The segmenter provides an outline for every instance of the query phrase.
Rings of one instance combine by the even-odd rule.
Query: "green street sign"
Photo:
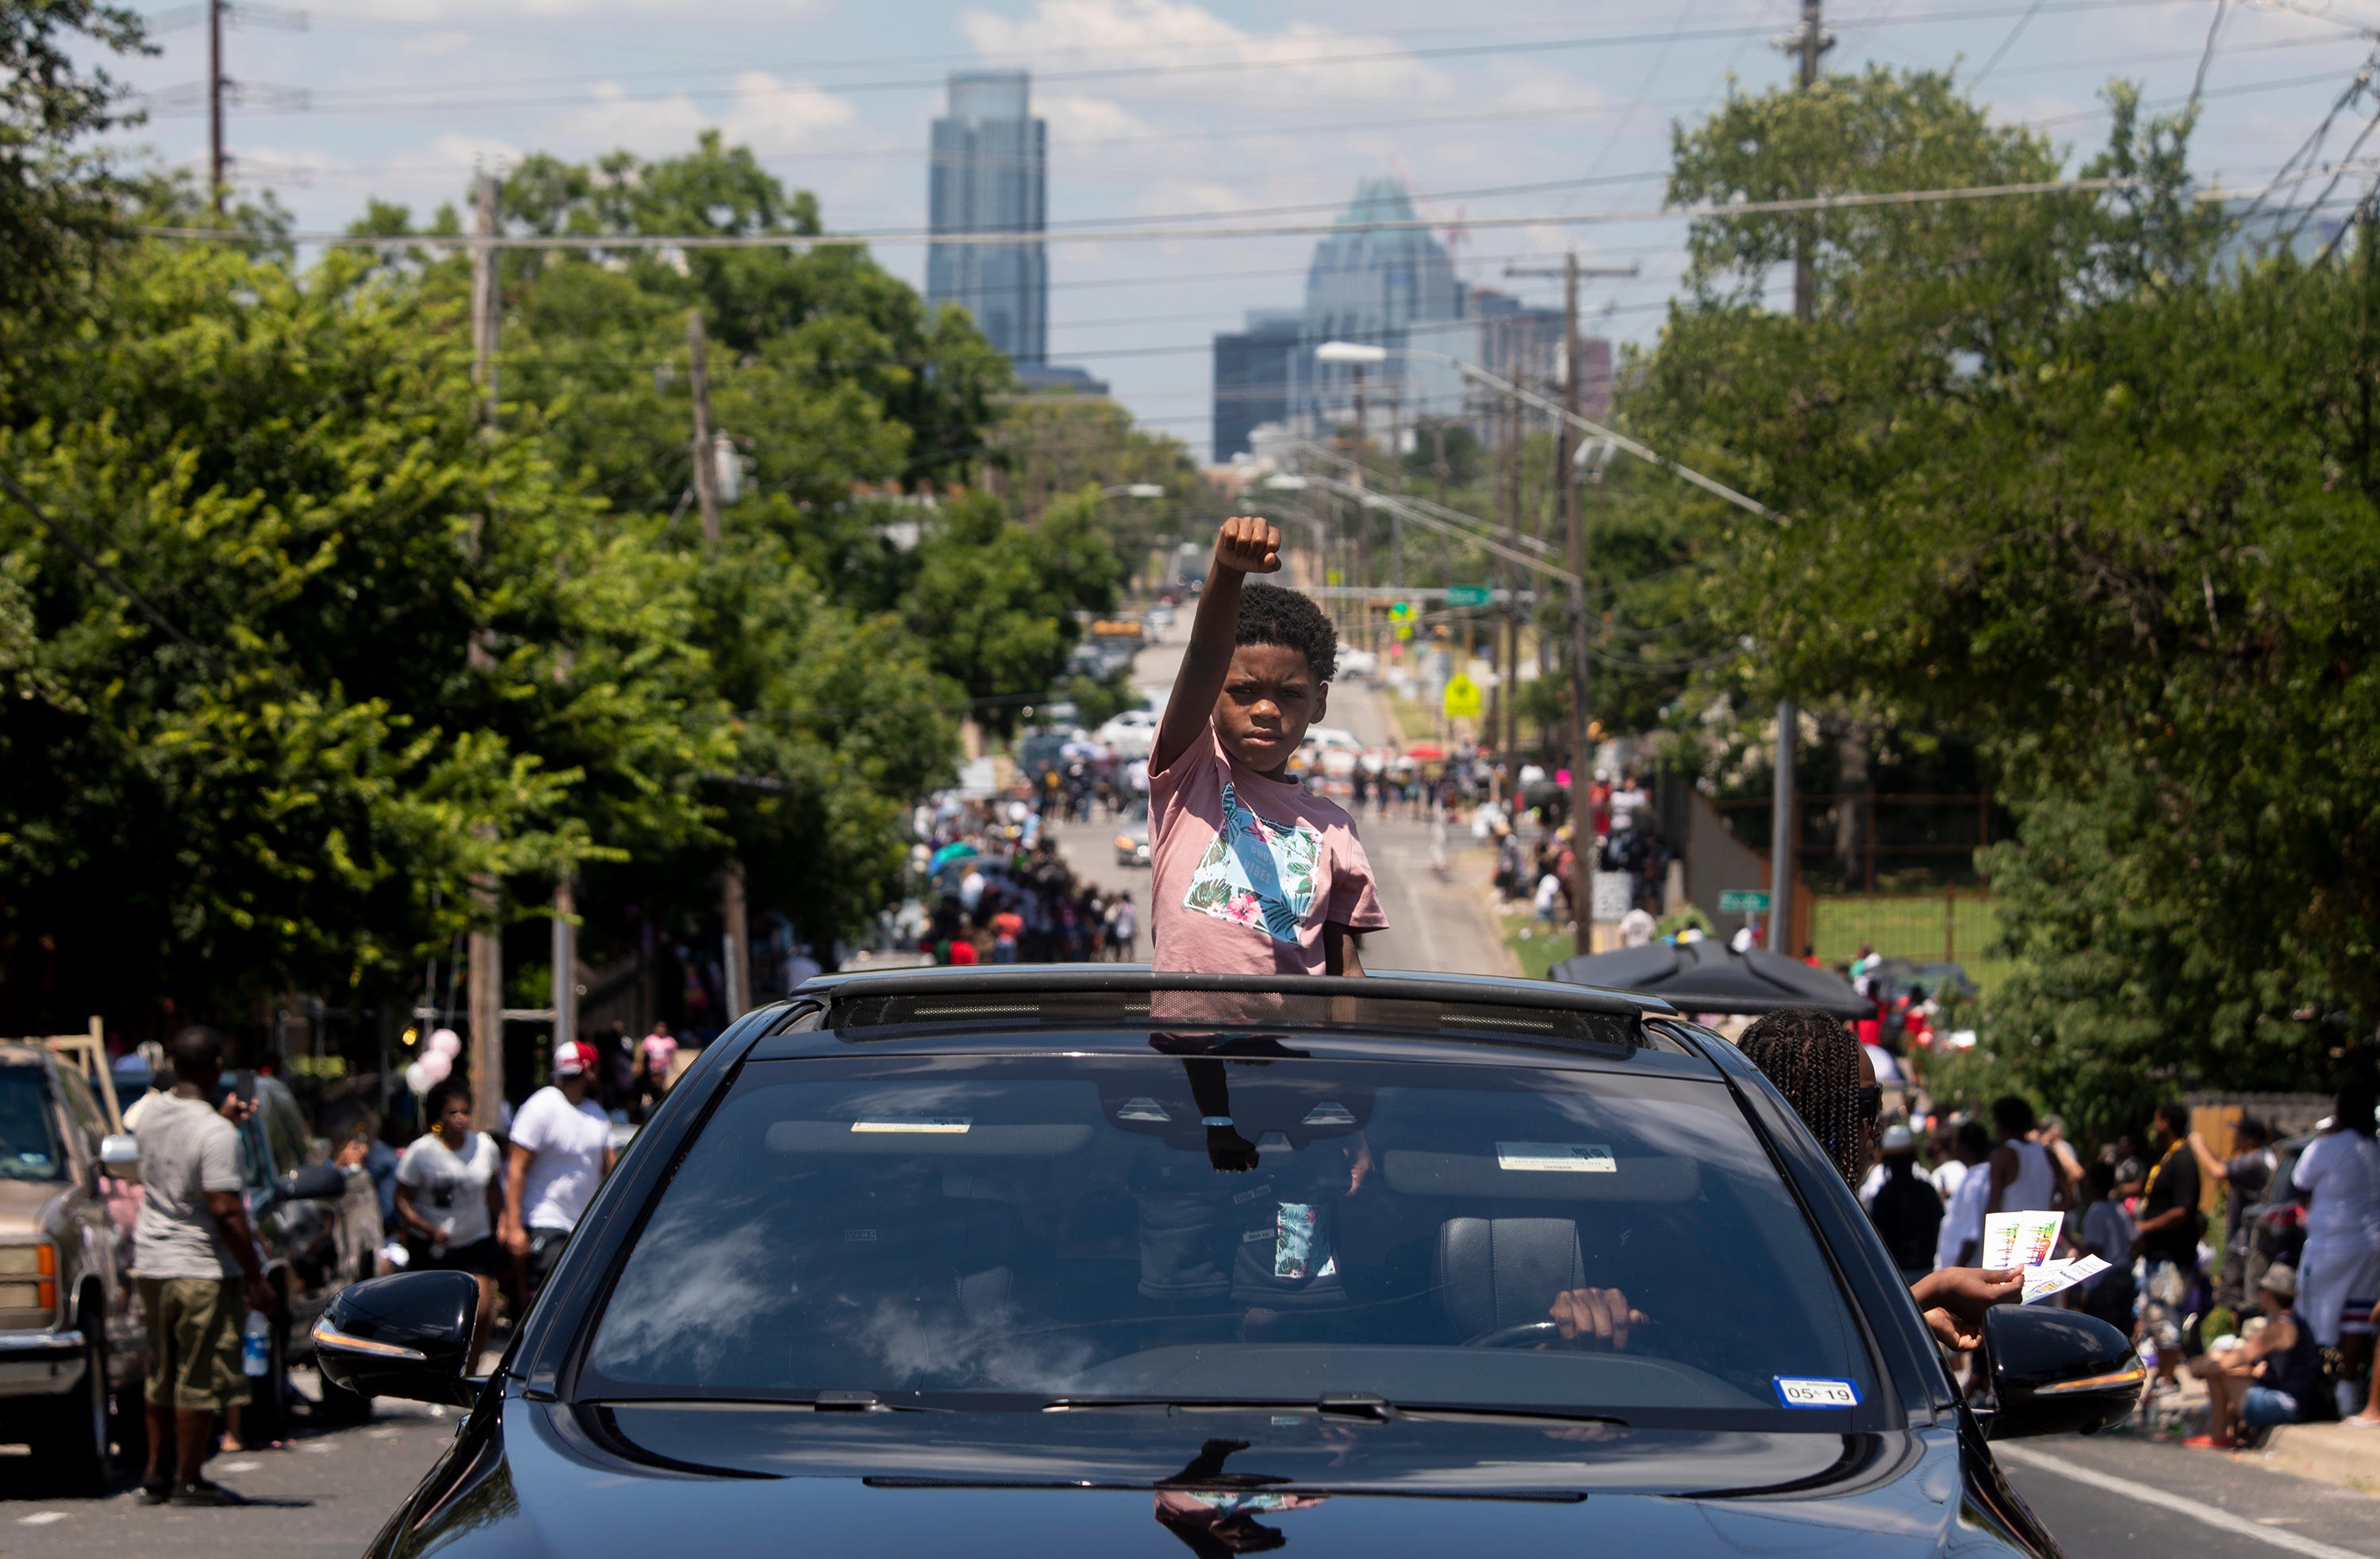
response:
[[[1719,896],[1719,908],[1722,913],[1730,914],[1766,913],[1769,909],[1770,896],[1767,891],[1749,890],[1723,890]]]
[[[1453,585],[1447,588],[1446,598],[1448,605],[1457,607],[1475,607],[1487,605],[1491,598],[1492,591],[1488,586]]]

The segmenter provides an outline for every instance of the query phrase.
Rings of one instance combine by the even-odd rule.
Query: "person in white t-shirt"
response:
[[[472,1096],[468,1084],[453,1078],[434,1085],[425,1099],[425,1115],[434,1128],[407,1147],[396,1171],[395,1210],[401,1228],[429,1247],[418,1264],[421,1270],[466,1271],[478,1280],[479,1298],[473,1324],[472,1373],[492,1319],[499,1264],[507,1258],[494,1233],[504,1211],[498,1148],[489,1134],[471,1130]]]
[[[608,1116],[588,1098],[595,1057],[592,1046],[577,1041],[557,1044],[552,1058],[552,1083],[531,1095],[513,1119],[504,1197],[504,1243],[527,1267],[527,1292],[532,1298],[549,1278],[565,1240],[613,1163]]]

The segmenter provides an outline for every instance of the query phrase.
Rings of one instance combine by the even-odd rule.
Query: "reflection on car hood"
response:
[[[567,1408],[516,1400],[505,1403],[498,1443],[447,1503],[417,1517],[391,1553],[569,1556],[683,1552],[782,1554],[790,1545],[818,1553],[1123,1554],[1212,1559],[1278,1547],[1382,1555],[1479,1552],[1505,1559],[1574,1559],[1579,1553],[1825,1554],[1828,1559],[2031,1553],[1961,1491],[1959,1443],[1947,1428],[1870,1435],[1645,1431],[1620,1428],[1318,1421],[1312,1414],[1115,1412],[1076,1414],[818,1414],[769,1407]]]

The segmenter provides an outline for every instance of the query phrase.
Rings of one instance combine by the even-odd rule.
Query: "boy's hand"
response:
[[[1219,531],[1213,557],[1217,567],[1245,573],[1269,573],[1280,570],[1281,532],[1260,517],[1242,516],[1226,518]]]

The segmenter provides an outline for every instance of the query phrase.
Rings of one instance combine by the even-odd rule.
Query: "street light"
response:
[[[1334,340],[1323,343],[1316,348],[1316,359],[1322,363],[1354,366],[1376,365],[1385,362],[1389,349],[1379,345]]]
[[[1148,482],[1133,482],[1104,487],[1099,491],[1102,497],[1123,495],[1138,499],[1152,499],[1164,497],[1166,491],[1161,484]]]
[[[1304,491],[1308,487],[1308,481],[1303,476],[1286,473],[1280,473],[1266,477],[1262,484],[1269,490],[1288,492]]]

